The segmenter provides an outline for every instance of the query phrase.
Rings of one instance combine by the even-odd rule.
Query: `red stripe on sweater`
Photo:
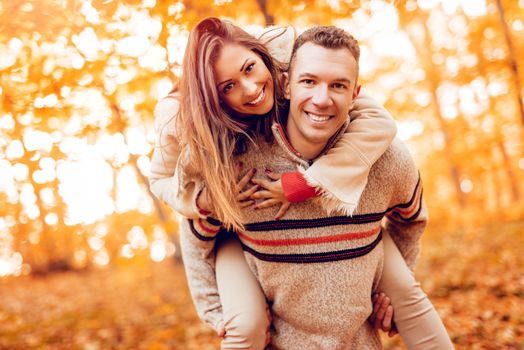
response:
[[[410,216],[418,210],[418,207],[420,203],[420,198],[422,191],[422,186],[417,187],[417,193],[415,199],[411,205],[410,207],[403,209],[405,208],[395,208],[393,211],[398,213],[399,214],[404,217],[408,217]]]
[[[381,229],[381,225],[371,230],[363,232],[351,233],[347,233],[336,235],[321,237],[302,238],[290,239],[269,240],[265,240],[255,239],[248,236],[243,233],[239,232],[238,234],[240,238],[244,240],[252,243],[257,245],[266,246],[280,246],[301,245],[305,245],[336,242],[347,240],[361,239],[377,234]]]
[[[277,127],[282,139],[288,147],[296,156],[300,158],[302,157],[300,153],[289,143],[284,131],[281,125],[279,124],[278,123]]]
[[[204,221],[205,220],[199,219],[198,218],[197,223],[198,227],[203,231],[209,234],[210,234],[214,235],[218,233],[219,229],[213,229],[205,226]]]

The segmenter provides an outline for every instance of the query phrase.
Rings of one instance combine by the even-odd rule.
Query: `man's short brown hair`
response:
[[[358,78],[360,50],[357,40],[347,32],[340,28],[333,26],[316,26],[307,30],[297,37],[294,44],[290,61],[289,70],[290,74],[296,54],[296,53],[301,46],[309,42],[328,49],[334,49],[347,48],[355,58],[357,71],[357,78]]]

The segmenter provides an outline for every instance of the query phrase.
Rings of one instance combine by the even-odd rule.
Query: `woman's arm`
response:
[[[350,113],[351,121],[345,133],[329,152],[316,160],[311,167],[303,173],[307,183],[315,187],[322,197],[328,200],[326,204],[331,204],[329,209],[341,209],[351,216],[358,203],[361,195],[367,183],[367,179],[372,166],[390,145],[396,134],[396,124],[389,112],[375,100],[367,94],[360,94],[355,101],[355,107]]]
[[[156,135],[155,148],[151,160],[149,182],[151,190],[155,196],[166,203],[172,208],[184,216],[191,218],[205,217],[205,215],[201,214],[196,204],[196,200],[198,195],[202,189],[203,185],[202,181],[197,176],[190,177],[181,169],[180,160],[180,147],[175,135],[175,117],[179,109],[178,95],[171,94],[159,101],[155,109],[155,131]]]
[[[222,307],[218,291],[215,269],[215,251],[216,237],[220,229],[220,224],[212,219],[208,220],[200,219],[193,220],[184,218],[180,224],[180,241],[182,255],[187,279],[190,292],[198,314],[200,318],[214,329],[218,330],[219,326],[223,323]]]

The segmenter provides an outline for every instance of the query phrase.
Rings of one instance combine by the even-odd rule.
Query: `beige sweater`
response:
[[[371,168],[368,181],[354,216],[346,216],[343,211],[327,212],[321,199],[298,203],[291,207],[285,220],[274,221],[272,209],[255,210],[248,208],[245,212],[247,230],[238,233],[250,268],[260,283],[273,313],[271,347],[275,349],[379,349],[380,342],[375,332],[366,321],[372,309],[370,296],[380,278],[383,259],[381,232],[386,231],[392,236],[409,265],[413,268],[419,249],[419,239],[425,227],[427,216],[422,199],[422,188],[418,172],[405,146],[397,139]],[[200,316],[215,327],[222,318],[214,274],[214,239],[220,228],[219,223],[211,219],[185,220],[182,229],[182,248],[189,285]],[[282,172],[301,167],[307,168],[308,164],[294,154],[279,127],[274,127],[276,142],[269,144],[259,141],[259,148],[254,147],[238,158],[248,168],[257,167],[260,175],[269,163],[276,171]]]

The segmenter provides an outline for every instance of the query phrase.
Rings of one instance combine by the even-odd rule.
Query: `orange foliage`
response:
[[[524,56],[524,3],[506,0],[499,9],[495,0],[473,6],[466,1],[457,4],[409,0],[397,2],[343,1],[211,1],[118,1],[29,0],[0,2],[0,136],[0,245],[3,249],[1,275],[87,267],[94,263],[104,265],[123,256],[150,256],[160,261],[174,252],[170,238],[176,229],[171,211],[152,197],[147,186],[148,161],[154,142],[152,112],[158,98],[165,95],[177,78],[188,29],[204,16],[219,15],[232,18],[240,24],[292,24],[300,28],[315,24],[336,24],[354,32],[364,48],[362,82],[392,112],[399,124],[399,136],[407,142],[421,169],[425,185],[425,195],[434,225],[466,228],[472,225],[523,218],[524,168],[523,139],[524,119],[517,102],[523,95],[524,67],[518,57]],[[157,242],[155,253],[151,249],[153,240]],[[502,8],[505,22],[500,21]]]

